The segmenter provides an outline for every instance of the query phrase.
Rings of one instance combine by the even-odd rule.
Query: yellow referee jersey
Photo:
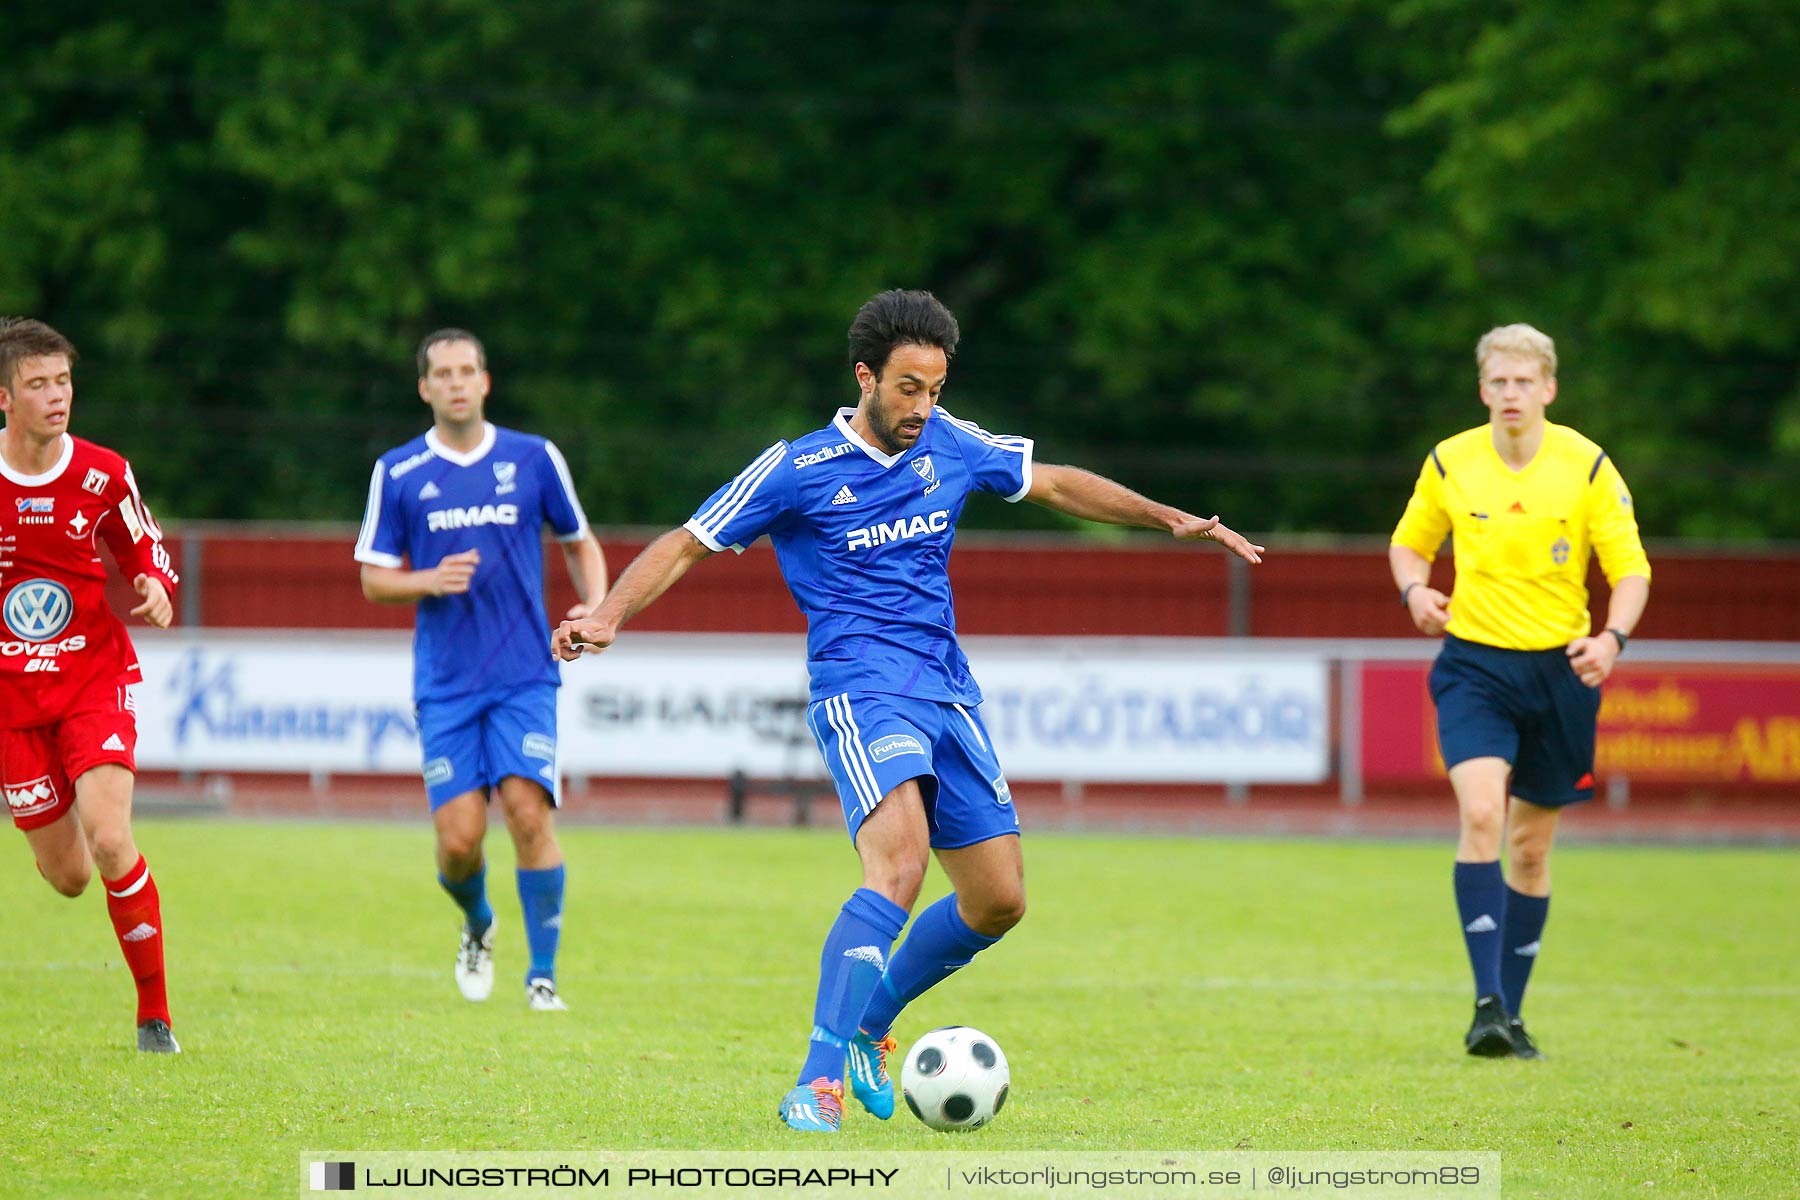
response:
[[[1433,561],[1447,534],[1453,537],[1456,575],[1447,631],[1460,639],[1502,648],[1536,650],[1560,647],[1592,630],[1586,579],[1590,554],[1596,551],[1609,584],[1631,575],[1650,577],[1650,568],[1639,538],[1631,496],[1619,472],[1598,445],[1572,429],[1547,422],[1544,439],[1534,459],[1517,473],[1506,465],[1494,447],[1488,424],[1466,431],[1437,444],[1424,463],[1416,487],[1391,540]]]

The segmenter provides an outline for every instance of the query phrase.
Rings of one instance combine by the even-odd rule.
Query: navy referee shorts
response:
[[[1513,765],[1509,794],[1544,807],[1559,807],[1593,798],[1593,767],[1601,690],[1584,685],[1575,673],[1563,648],[1529,651],[1498,648],[1448,636],[1430,672],[1429,687],[1437,712],[1439,748],[1447,768],[1479,757],[1499,757]]]

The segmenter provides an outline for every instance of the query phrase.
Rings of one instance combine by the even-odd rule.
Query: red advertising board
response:
[[[1642,782],[1800,784],[1800,667],[1719,666],[1623,663],[1605,687],[1599,721],[1595,772],[1602,778],[1619,774]],[[1399,782],[1441,779],[1446,774],[1436,744],[1436,716],[1427,688],[1428,662],[1371,662],[1361,665],[1361,755],[1365,780]]]

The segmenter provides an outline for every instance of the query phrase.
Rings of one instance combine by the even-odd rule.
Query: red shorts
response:
[[[137,738],[135,704],[128,688],[122,684],[94,688],[56,723],[23,729],[0,729],[0,780],[14,824],[21,830],[39,829],[60,819],[74,803],[73,781],[95,766],[115,763],[135,771],[134,751]]]

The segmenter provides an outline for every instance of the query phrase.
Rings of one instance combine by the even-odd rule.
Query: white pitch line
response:
[[[1150,980],[1144,985],[1155,989],[1209,991],[1408,993],[1441,994],[1466,990],[1465,986],[1403,980],[1303,979],[1212,977],[1182,977]],[[1800,985],[1755,985],[1736,987],[1604,984],[1582,985],[1546,981],[1532,984],[1533,994],[1762,999],[1800,998]],[[247,964],[240,960],[227,967],[183,964],[181,974],[243,977],[264,974],[342,978],[381,976],[403,978],[436,979],[448,973],[448,968],[399,966],[359,968],[290,964]],[[794,978],[734,975],[602,976],[607,987],[697,986],[781,987],[793,984]],[[77,971],[123,970],[123,963],[113,961],[73,962],[0,960],[0,970]],[[1115,976],[1074,978],[1066,976],[1035,983],[1040,990],[1115,990],[1124,985]]]

